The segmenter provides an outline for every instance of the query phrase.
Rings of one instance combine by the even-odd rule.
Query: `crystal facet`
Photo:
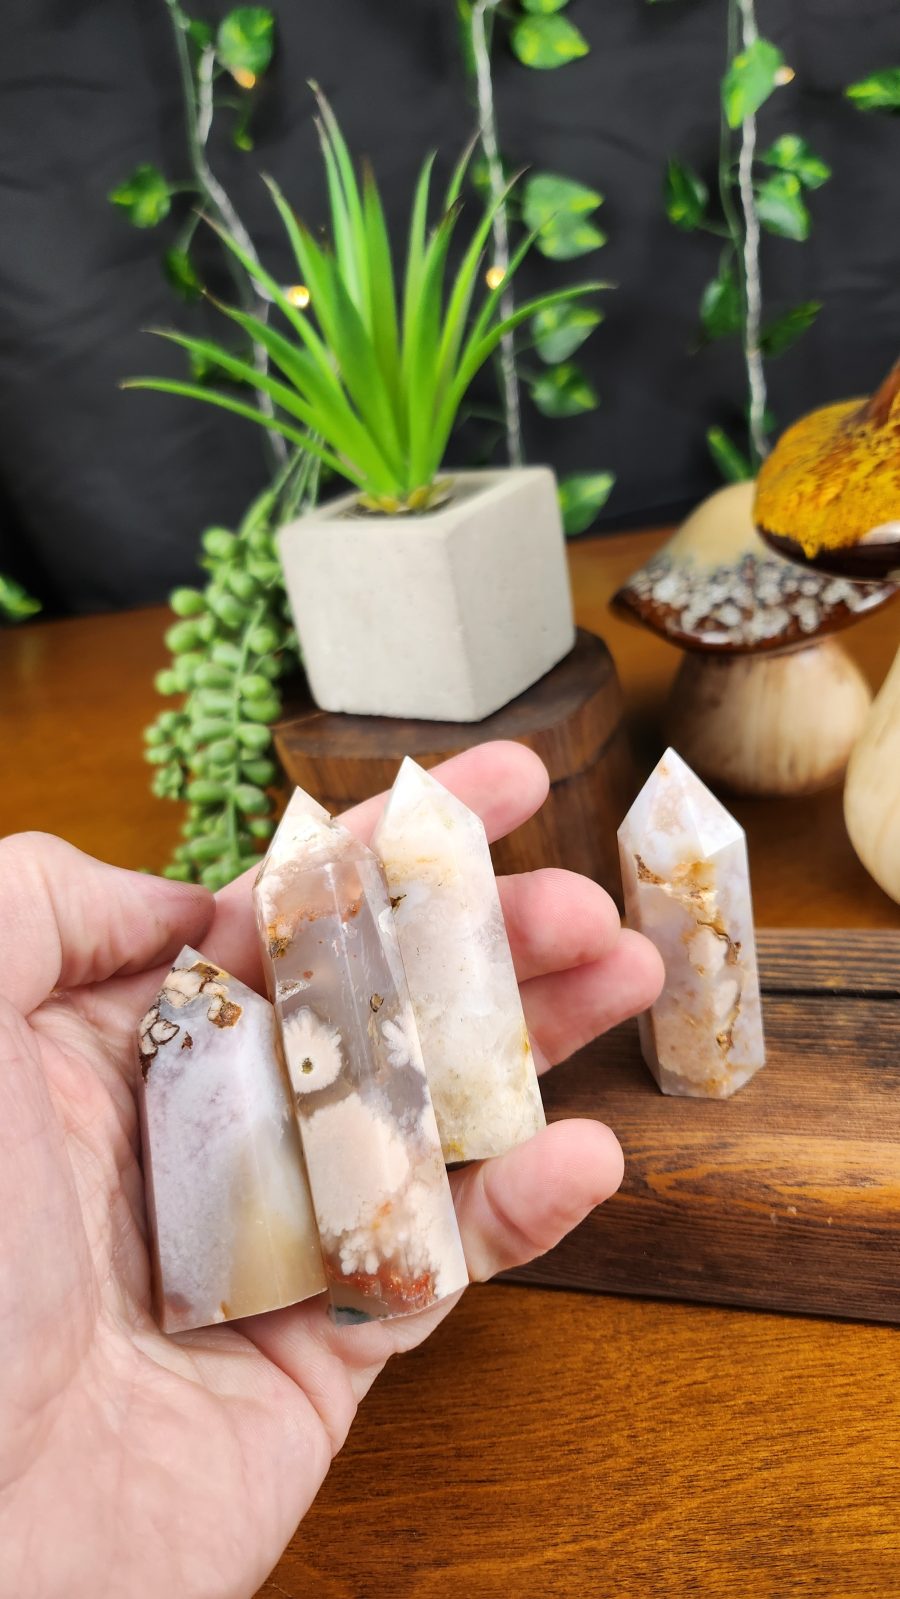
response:
[[[174,1332],[275,1309],[323,1291],[324,1270],[289,1090],[277,1052],[274,1014],[270,1004],[191,948],[182,950],[156,1001],[139,1024],[139,1044],[142,1073],[141,1107],[145,1180],[151,1233],[155,1289],[162,1329]]]
[[[421,1309],[466,1286],[468,1277],[384,876],[376,857],[302,791],[296,790],[258,876],[254,892],[269,982],[294,1095],[335,1319],[348,1321],[401,1314]]]
[[[678,755],[670,748],[654,770],[618,831],[627,921],[654,942],[666,965],[666,981],[662,995],[639,1023],[643,1055],[661,1090],[670,1094],[720,1098],[730,1096],[764,1065],[765,1057],[746,843],[743,829]]]
[[[537,1077],[486,836],[481,819],[408,757],[402,764],[373,842],[383,861],[394,908],[396,926],[445,1155],[448,1162],[494,1156],[526,1140],[545,1125]]]

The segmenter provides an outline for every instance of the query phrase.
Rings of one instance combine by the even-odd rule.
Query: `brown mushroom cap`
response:
[[[838,630],[889,601],[898,591],[891,583],[859,583],[801,568],[771,551],[759,536],[753,522],[754,482],[730,484],[702,502],[661,550],[627,580],[611,602],[617,613],[644,625],[684,649],[735,654],[761,653],[796,647]]]

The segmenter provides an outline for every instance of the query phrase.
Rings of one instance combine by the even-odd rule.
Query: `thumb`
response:
[[[25,1016],[57,988],[72,988],[120,974],[135,973],[173,958],[185,943],[197,943],[208,929],[215,905],[211,894],[202,887],[178,883],[105,865],[52,835],[26,832],[0,841],[0,994]]]

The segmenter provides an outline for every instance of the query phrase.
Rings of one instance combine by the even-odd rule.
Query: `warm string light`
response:
[[[304,284],[296,284],[288,287],[285,291],[286,298],[293,307],[303,310],[307,308],[310,302],[310,292]]]
[[[796,75],[794,69],[787,65],[783,65],[775,73],[774,81],[777,86],[784,86],[793,81]]]
[[[235,68],[232,73],[234,80],[242,89],[249,90],[253,88],[257,81],[256,74],[245,68]]]
[[[505,271],[500,265],[493,265],[487,269],[485,276],[485,281],[490,290],[496,290],[502,283],[506,275]]]

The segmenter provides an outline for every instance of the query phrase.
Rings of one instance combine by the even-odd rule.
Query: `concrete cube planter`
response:
[[[278,538],[287,589],[313,696],[322,709],[374,715],[468,722],[483,719],[529,687],[572,649],[575,635],[564,543],[553,472],[543,467],[454,473],[449,501],[425,515],[379,516],[355,512],[356,495],[344,496],[283,527]]]

